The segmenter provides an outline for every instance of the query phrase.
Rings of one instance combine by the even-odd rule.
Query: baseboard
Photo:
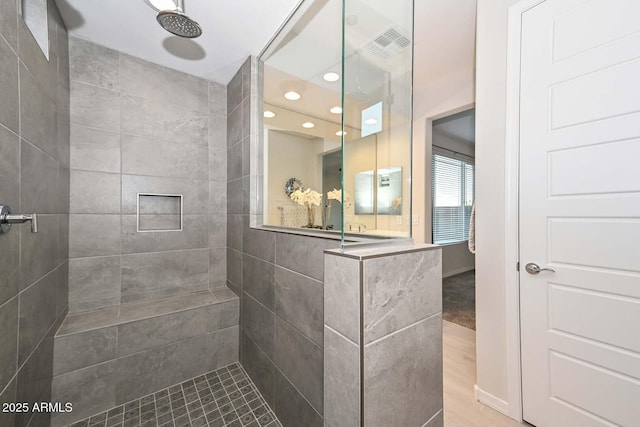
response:
[[[474,396],[476,400],[485,405],[509,417],[509,404],[505,401],[490,394],[482,390],[476,385],[474,385]]]
[[[448,272],[445,274],[444,272],[442,277],[445,278],[459,274],[474,270],[475,268],[475,266],[467,266],[469,267],[465,267]]]

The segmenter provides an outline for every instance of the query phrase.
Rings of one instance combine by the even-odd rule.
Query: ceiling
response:
[[[436,133],[447,136],[456,140],[470,144],[475,144],[475,109],[471,109],[434,121],[433,124],[433,131]]]
[[[200,38],[192,40],[172,36],[158,25],[155,18],[156,12],[142,0],[55,0],[59,8],[70,35],[80,38],[174,69],[226,85],[249,55],[258,55],[297,5],[300,0],[275,0],[263,1],[241,0],[185,0],[185,12],[202,25],[204,33]]]
[[[183,39],[170,35],[156,23],[155,12],[142,0],[55,0],[71,35],[174,69],[224,84],[228,83],[247,56],[259,54],[298,4],[300,0],[276,0],[262,1],[240,0],[185,0],[186,13],[199,22],[205,31],[202,37],[193,40]],[[475,62],[475,20],[476,0],[424,0],[415,2],[415,25],[414,86],[419,89],[462,69],[473,69]],[[359,25],[377,18],[370,12],[376,10],[394,11],[397,16],[384,16],[384,18],[401,24],[405,11],[384,6],[388,0],[350,0],[347,11],[348,15],[362,15]],[[324,63],[328,68],[339,63],[340,52],[322,52],[315,52],[315,64]],[[318,34],[339,36],[339,32],[326,29],[334,28],[319,20],[311,25],[319,30]],[[373,35],[363,32],[363,43]],[[352,30],[353,38],[358,36]]]

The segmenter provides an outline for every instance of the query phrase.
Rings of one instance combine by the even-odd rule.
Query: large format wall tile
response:
[[[31,406],[36,402],[51,401],[51,381],[53,374],[52,366],[53,354],[53,335],[59,323],[63,319],[60,319],[52,325],[48,332],[30,356],[28,360],[23,364],[18,373],[16,402],[28,402]],[[18,414],[16,426],[26,426],[29,422],[31,414]],[[49,425],[48,414],[42,419],[34,420],[32,425]]]
[[[276,373],[276,388],[275,409],[276,415],[283,425],[288,427],[292,426],[319,427],[323,427],[323,420],[320,414],[314,410],[312,406],[300,395],[292,384],[278,370]],[[370,424],[373,425],[383,425],[381,424]]]
[[[191,378],[230,364],[238,360],[239,336],[239,330],[237,326],[206,335],[188,339],[183,341],[118,359],[117,364],[117,385],[116,394],[117,404],[121,404],[131,400],[174,384],[187,378]]]
[[[227,183],[227,214],[243,214],[243,208],[242,179],[236,179]]]
[[[308,338],[321,347],[323,346],[323,283],[281,267],[276,267],[275,277],[276,285],[276,304],[275,311],[278,317],[284,319],[304,334]]]
[[[152,291],[165,288],[169,288],[178,291],[182,288],[189,290],[191,285],[207,285],[209,280],[208,270],[209,264],[209,254],[207,248],[206,249],[192,250],[122,255],[122,296]]]
[[[64,56],[68,52],[66,34],[54,2],[47,4],[50,54],[48,61],[18,13],[19,2],[15,0],[0,1],[0,108],[0,187],[1,203],[10,205],[14,213],[39,213],[39,233],[31,234],[29,223],[13,225],[11,233],[0,236],[0,247],[3,257],[0,267],[0,402],[23,402],[50,401],[53,349],[53,333],[61,321],[67,306],[66,276],[68,254],[66,217],[69,202],[69,139],[68,135],[69,115],[68,70]],[[0,425],[19,427],[30,425],[48,425],[49,414],[0,414]]]
[[[70,213],[112,214],[116,214],[120,213],[121,194],[121,178],[120,174],[86,171],[72,170],[70,174]]]
[[[4,125],[15,132],[19,132],[19,100],[18,59],[4,39],[0,38],[0,90],[3,95],[3,101],[0,105],[0,123]],[[0,31],[4,31],[4,26],[5,16],[0,15],[0,19],[2,19],[2,27]],[[11,2],[2,2],[1,7],[6,8],[5,3]]]
[[[4,391],[0,391],[0,404],[10,403],[14,403],[17,401],[16,394],[16,387],[17,385],[15,377],[5,388]],[[0,412],[0,425],[5,426],[16,426],[16,416],[15,412]],[[0,3],[0,8],[3,3]]]
[[[5,235],[0,241],[0,252],[4,254],[3,262],[0,265],[0,304],[3,304],[18,293],[20,286],[20,233],[15,232]]]
[[[69,249],[71,258],[97,256],[116,255],[120,254],[121,246],[121,220],[120,215],[99,215],[71,214],[69,218],[70,230],[70,236]]]
[[[53,415],[51,423],[55,426],[62,426],[74,421],[99,413],[105,410],[116,406],[116,395],[115,378],[117,378],[117,361],[110,361],[105,363],[91,366],[87,368],[73,371],[54,377],[52,389],[52,394],[59,401],[73,403],[74,412],[67,413],[58,413]]]
[[[373,341],[437,313],[442,310],[441,261],[441,252],[430,250],[387,257],[368,259],[363,262],[364,290],[366,297],[364,309],[364,325],[365,343]]]
[[[217,83],[213,82],[209,82],[208,88],[209,92],[209,114],[223,117],[226,121],[227,111],[227,89],[224,85]]]
[[[422,426],[443,407],[442,390],[443,385],[442,372],[442,326],[441,315],[437,315],[366,346],[365,349],[364,372],[365,425],[373,425]],[[376,402],[367,406],[366,402]]]
[[[108,327],[82,333],[56,337],[54,341],[54,361],[53,365],[54,375],[59,375],[105,362],[116,358],[117,338],[117,327]]]
[[[20,144],[19,137],[4,127],[0,125],[0,192],[3,198],[3,202],[17,212],[20,208]],[[3,255],[3,260],[0,264],[0,305],[17,294],[19,286],[19,276],[20,234],[15,228],[13,233],[2,235],[0,242],[0,251]],[[1,388],[4,383],[0,383]]]
[[[199,308],[124,324],[118,326],[118,356],[120,357],[151,349],[215,331],[237,326],[239,319],[239,300],[224,303],[211,305]]]
[[[21,241],[20,249],[21,287],[22,290],[55,268],[58,263],[58,215],[38,215],[38,233],[30,233],[29,224],[18,225],[11,231],[20,233]]]
[[[107,48],[72,36],[69,40],[70,68],[70,78],[71,80],[96,86],[106,89],[115,90],[119,90],[120,86],[119,53],[113,50]]]
[[[179,105],[147,100],[138,97],[123,95],[122,104],[122,132],[125,134],[139,136],[158,140],[169,141],[178,146],[189,144],[208,146],[208,115],[192,108],[187,108]]]
[[[121,89],[124,93],[159,102],[175,104],[204,113],[208,108],[208,82],[199,78],[127,55],[121,53],[120,60]]]
[[[278,233],[276,243],[276,264],[280,265],[320,281],[324,281],[324,249],[336,249],[339,245],[339,240],[326,239],[290,234]]]
[[[72,126],[82,126],[106,131],[119,132],[121,128],[120,121],[121,114],[120,93],[73,81],[71,83],[71,92],[70,117]]]
[[[208,180],[208,147],[184,141],[180,142],[173,140],[163,140],[150,137],[133,136],[124,134],[122,138],[122,173],[129,174],[198,179]]]
[[[209,114],[209,124],[208,141],[209,149],[217,153],[225,153],[224,156],[226,159],[227,143],[227,121],[226,117]],[[224,174],[226,174],[226,160],[225,162]]]
[[[356,343],[360,343],[360,264],[358,260],[326,253],[324,260],[325,269],[324,296],[324,323]]]
[[[120,173],[121,169],[121,138],[119,133],[109,132],[77,126],[71,126],[70,131],[70,164],[73,169],[116,173]]]
[[[137,193],[173,194],[178,195],[182,195],[183,210],[183,214],[203,214],[209,212],[209,182],[205,180],[183,179],[173,178],[129,175],[122,175],[122,214],[136,214],[137,210]]]
[[[0,178],[0,194],[2,194],[2,203],[11,206],[14,210],[20,208],[20,140],[18,136],[0,124]]]
[[[20,78],[20,105],[21,137],[27,140],[37,146],[48,154],[57,159],[58,153],[57,127],[58,123],[56,106],[51,100],[25,67],[21,65]]]
[[[227,215],[227,247],[240,251],[242,251],[243,237],[243,233],[244,219],[242,215],[235,214],[231,215]]]
[[[135,215],[122,215],[122,253],[124,254],[175,250],[204,248],[208,247],[208,215],[183,215],[183,227],[182,231],[138,232],[137,231],[137,221]]]
[[[75,307],[83,303],[94,302],[93,308],[98,308],[99,304],[98,301],[104,301],[103,304],[107,304],[115,298],[119,304],[120,299],[121,281],[120,256],[110,256],[106,257],[74,258],[69,261],[69,304]]]
[[[11,380],[17,369],[18,349],[17,351],[18,328],[18,297],[14,298],[0,306],[0,337],[2,337],[2,344],[0,347],[0,388],[4,387]]]
[[[57,292],[60,278],[58,270],[55,270],[31,286],[20,294],[20,309],[19,314],[20,320],[19,327],[18,360],[21,365],[41,341],[55,321],[57,312]]]
[[[229,115],[239,106],[242,101],[244,97],[243,90],[243,78],[241,68],[234,76],[227,86],[227,114]]]
[[[323,413],[324,390],[323,383],[323,350],[302,335],[281,319],[276,317],[275,361],[280,370],[296,388],[313,406],[319,414]]]
[[[360,426],[360,351],[357,345],[328,327],[324,329],[324,378],[325,408],[324,415],[326,427],[355,427]]]
[[[18,13],[17,10],[17,2],[12,0],[0,3],[0,33],[8,43],[12,50],[17,51],[17,21],[16,17]],[[5,56],[1,57],[5,59]],[[226,95],[225,97],[225,103],[226,101]]]
[[[21,147],[21,170],[20,177],[22,185],[22,192],[21,209],[25,212],[32,212],[40,214],[52,214],[58,212],[58,162],[48,155],[23,140]]]
[[[49,98],[54,99],[57,80],[57,62],[56,41],[55,34],[53,30],[54,25],[57,25],[51,17],[51,10],[50,8],[49,25],[49,59],[46,58],[38,44],[23,19],[18,19],[18,51],[21,61],[29,70],[36,80],[45,91]]]
[[[244,254],[242,263],[243,273],[243,291],[249,294],[258,301],[270,310],[275,312],[275,265],[265,262],[257,258]]]
[[[227,249],[223,247],[221,248],[209,248],[209,279],[210,287],[214,288],[227,285]]]
[[[249,337],[246,333],[241,332],[241,362],[243,366],[247,371],[269,405],[274,405],[275,401],[275,382],[276,368],[273,362]]]
[[[264,260],[268,262],[275,263],[275,255],[276,233],[268,231],[245,227],[243,234],[243,244],[242,246],[245,253]]]
[[[269,358],[274,359],[275,321],[275,315],[270,311],[246,293],[243,293],[242,300],[241,323],[244,331],[261,349]]]

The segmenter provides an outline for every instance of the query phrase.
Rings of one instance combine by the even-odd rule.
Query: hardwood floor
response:
[[[474,387],[476,379],[475,340],[475,331],[447,321],[443,321],[444,391],[444,427],[500,427],[523,426],[523,425],[476,401],[474,397]]]

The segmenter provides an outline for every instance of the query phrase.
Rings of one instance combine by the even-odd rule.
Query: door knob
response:
[[[526,264],[525,269],[529,274],[536,275],[540,273],[542,271],[546,271],[555,272],[555,270],[548,268],[540,268],[537,264],[533,263],[530,263]]]

